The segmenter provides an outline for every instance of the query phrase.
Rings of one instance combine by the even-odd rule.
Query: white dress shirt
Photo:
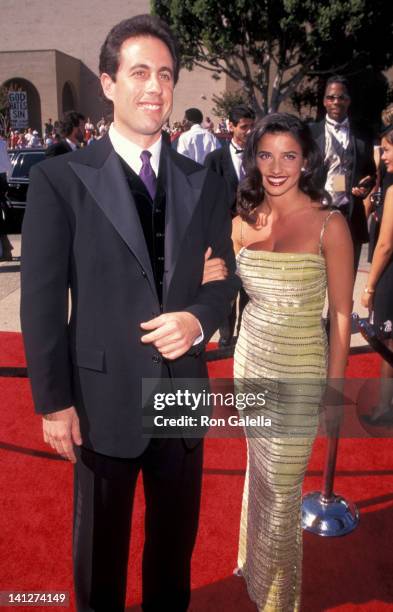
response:
[[[205,129],[199,124],[194,124],[188,131],[181,134],[178,141],[177,152],[182,154],[203,165],[206,155],[215,150],[221,146],[217,138],[212,133]]]
[[[241,180],[241,170],[243,162],[243,153],[237,153],[236,150],[240,150],[240,148],[232,139],[229,146],[231,158],[238,179]]]
[[[349,123],[348,118],[344,119],[341,123],[337,122],[326,116],[325,127],[325,134],[326,140],[332,136],[333,136],[338,140],[345,150],[348,146],[349,142]]]
[[[66,141],[69,146],[70,146],[72,152],[78,149],[78,146],[73,142],[70,139],[66,138],[65,139]]]
[[[152,145],[148,148],[144,149],[128,139],[118,132],[113,123],[112,123],[109,129],[109,136],[114,149],[117,153],[138,176],[142,167],[142,161],[140,157],[142,151],[146,150],[151,153],[150,163],[157,177],[158,175],[159,163],[162,143],[162,139],[161,137]]]

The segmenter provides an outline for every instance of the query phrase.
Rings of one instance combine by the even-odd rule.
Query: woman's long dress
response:
[[[318,426],[319,405],[327,368],[327,340],[321,317],[326,295],[326,270],[324,256],[315,254],[283,253],[252,250],[243,247],[238,255],[238,271],[250,300],[244,311],[241,329],[236,346],[234,364],[235,383],[240,390],[253,392],[266,391],[266,405],[262,409],[265,419],[271,418],[271,426],[247,427],[248,461],[243,497],[238,558],[238,567],[246,581],[250,596],[261,611],[289,612],[299,610],[300,602],[302,552],[301,511],[302,484]],[[331,212],[326,218],[321,232],[320,251],[323,232]],[[250,409],[251,416],[256,416],[257,410]]]

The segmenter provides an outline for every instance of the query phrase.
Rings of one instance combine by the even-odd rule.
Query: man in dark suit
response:
[[[83,143],[85,118],[82,114],[75,111],[70,111],[65,114],[62,124],[62,138],[59,142],[55,142],[47,148],[45,153],[46,157],[53,157],[74,151]]]
[[[74,566],[77,611],[119,612],[124,610],[131,515],[137,475],[142,470],[146,501],[145,542],[143,557],[143,610],[185,612],[190,599],[190,563],[198,525],[202,467],[202,441],[174,437],[149,437],[143,426],[142,380],[155,378],[192,379],[208,377],[203,348],[228,312],[238,286],[230,234],[230,217],[220,177],[167,147],[161,140],[161,129],[171,113],[174,86],[180,70],[176,44],[168,27],[156,17],[143,15],[123,21],[112,29],[102,47],[100,57],[101,82],[105,96],[114,104],[114,121],[107,136],[85,149],[44,162],[33,169],[23,230],[22,325],[36,411],[43,414],[44,439],[61,455],[75,463]],[[226,262],[228,278],[202,285],[205,252],[209,248]],[[72,309],[68,321],[68,292],[70,288]]]
[[[323,179],[325,183],[325,188],[331,195],[333,206],[339,209],[347,219],[354,245],[355,265],[355,271],[358,266],[362,244],[368,241],[368,229],[363,199],[367,197],[375,181],[375,168],[372,139],[354,126],[348,117],[348,109],[351,102],[347,80],[340,76],[333,76],[327,80],[324,96],[324,106],[326,110],[326,118],[320,122],[310,125],[313,136],[318,144],[324,159]]]
[[[222,147],[208,154],[203,164],[224,178],[226,182],[229,194],[231,211],[233,216],[237,215],[236,206],[236,199],[237,189],[239,182],[243,177],[242,158],[247,138],[254,124],[255,118],[255,114],[252,109],[244,105],[238,105],[229,112],[229,129],[232,135],[231,139],[228,143],[224,143]]]
[[[211,169],[224,178],[226,182],[230,208],[233,217],[237,215],[236,204],[237,189],[239,182],[243,177],[242,157],[248,135],[253,127],[255,119],[255,114],[253,110],[245,105],[240,105],[232,108],[229,114],[229,129],[232,135],[230,142],[215,151],[208,154],[205,160],[205,166]],[[235,330],[236,318],[238,318],[237,331],[240,328],[241,318],[243,310],[248,300],[247,295],[242,287],[239,292],[239,312],[237,317],[237,313],[236,300],[234,303],[230,315],[222,324],[219,331],[219,347],[229,347],[233,342]]]

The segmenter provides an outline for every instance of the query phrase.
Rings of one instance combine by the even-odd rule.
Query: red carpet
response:
[[[1,463],[0,562],[0,590],[41,591],[45,590],[72,591],[71,555],[72,467],[52,454],[41,440],[41,419],[33,415],[28,380],[0,377],[0,459]],[[347,537],[335,539],[319,538],[306,533],[304,539],[303,612],[317,612],[325,610],[350,611],[355,610],[374,611],[393,610],[393,447],[391,439],[373,439],[365,437],[341,440],[335,485],[335,491],[354,501],[361,511],[361,521],[358,528]],[[242,580],[231,575],[235,566],[239,516],[245,461],[245,441],[237,439],[207,439],[206,444],[203,498],[199,535],[193,562],[193,593],[191,611],[196,612],[248,612],[256,609],[248,599]],[[133,520],[134,524],[131,557],[137,560],[129,575],[128,610],[137,610],[140,599],[140,559],[143,537],[143,510],[142,491],[139,485]],[[19,334],[0,333],[0,366],[24,366],[23,353]],[[305,483],[305,491],[320,489],[326,439],[320,437],[316,442]],[[373,355],[351,356],[348,375],[378,377],[379,359]],[[210,364],[211,376],[231,376],[231,359]]]

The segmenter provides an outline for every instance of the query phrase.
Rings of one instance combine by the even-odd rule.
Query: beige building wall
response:
[[[81,62],[80,71],[80,91],[79,110],[96,121],[100,118],[105,108],[99,96],[100,90],[98,79],[98,60],[100,48],[110,28],[120,20],[142,13],[148,13],[150,9],[149,0],[66,0],[0,0],[0,12],[2,24],[10,24],[3,28],[0,40],[0,52],[11,52],[7,59],[12,57],[12,52],[20,51],[25,53],[16,54],[13,60],[14,76],[20,73],[27,73],[31,62],[35,62],[34,56],[43,49],[55,49]],[[182,70],[176,92],[172,120],[182,120],[185,108],[192,106],[198,106],[205,115],[211,115],[213,104],[211,100],[212,93],[221,93],[226,85],[224,78],[217,82],[212,79],[210,72],[197,68],[192,71]],[[56,111],[59,107],[54,99],[59,99],[59,89],[62,79],[61,70],[69,71],[62,58],[57,61],[58,72],[57,92],[50,91],[49,83],[53,83],[54,59],[48,66],[48,75],[40,74],[40,85],[46,78],[46,85],[42,90],[42,122],[50,117],[54,120],[58,118]],[[0,83],[2,83],[1,73],[4,69],[4,55],[0,54]]]
[[[71,88],[74,100],[73,108],[80,108],[81,104],[81,62],[78,60],[63,53],[56,51],[56,82],[57,104],[57,117],[61,116],[65,110],[71,110],[63,108],[63,88],[67,83]],[[43,115],[44,122],[50,117],[53,119],[52,115]]]
[[[41,118],[49,116],[56,117],[58,112],[58,105],[57,92],[55,87],[56,79],[56,53],[52,51],[23,52],[0,52],[0,84],[16,79],[25,79],[34,85],[38,92],[40,98],[41,108]],[[41,125],[30,125],[36,129],[41,129]]]

